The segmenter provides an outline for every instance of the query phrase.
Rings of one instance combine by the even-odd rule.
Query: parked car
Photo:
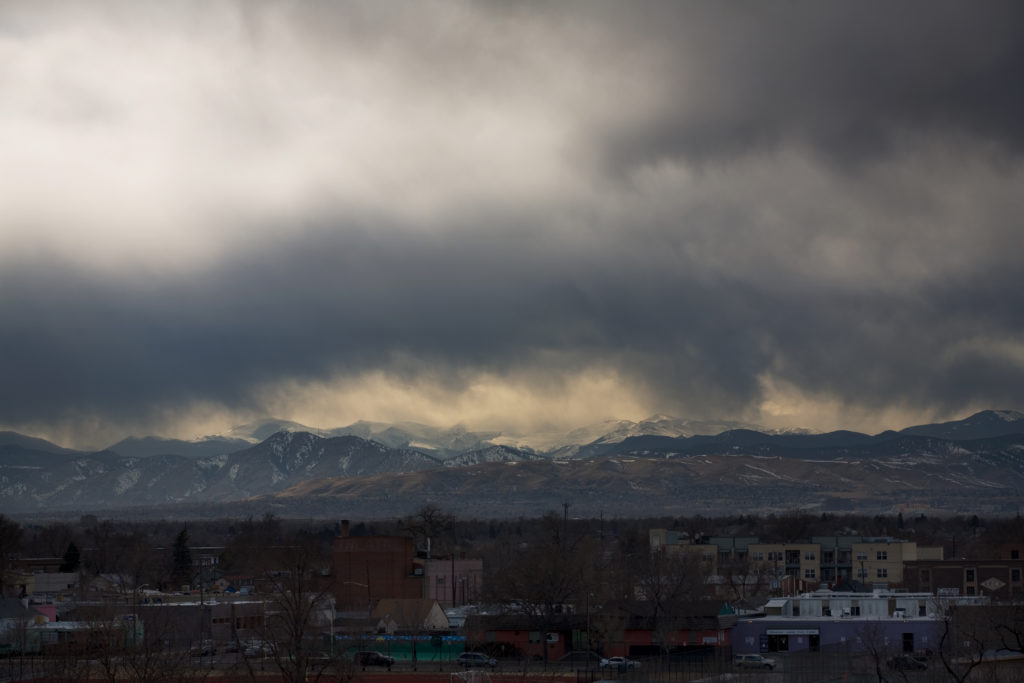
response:
[[[891,657],[887,662],[888,669],[898,671],[922,671],[927,670],[927,662],[921,657],[905,655]]]
[[[382,666],[391,667],[395,662],[395,658],[376,651],[359,651],[354,657],[355,663],[360,666]]]
[[[487,656],[486,654],[477,652],[463,652],[456,658],[456,663],[464,668],[483,667],[488,667],[492,669],[496,668],[498,663],[496,659]]]
[[[252,640],[246,644],[243,650],[243,654],[247,657],[264,657],[272,654],[270,646],[265,642],[257,640]]]
[[[630,659],[620,656],[616,656],[609,658],[600,660],[600,667],[619,670],[636,669],[640,668],[640,661]]]
[[[774,670],[776,663],[775,659],[765,657],[759,654],[739,654],[734,656],[734,665],[738,668],[748,668]]]

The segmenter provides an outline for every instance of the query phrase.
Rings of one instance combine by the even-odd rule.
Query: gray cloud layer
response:
[[[695,417],[731,416],[825,427],[875,424],[870,415],[949,416],[971,408],[1024,406],[1024,308],[1019,261],[1024,113],[1024,11],[1018,3],[787,3],[587,3],[572,5],[453,3],[419,4],[174,5],[172,9],[112,3],[98,20],[70,5],[43,12],[26,3],[0,12],[0,63],[8,63],[0,139],[11,153],[0,169],[13,191],[0,207],[0,353],[0,423],[14,426],[81,422],[79,436],[106,419],[127,430],[199,401],[259,414],[274,383],[354,378],[372,369],[410,382],[429,381],[455,397],[480,373],[535,382],[538,392],[559,393],[562,379],[600,369],[612,371],[638,406]]]

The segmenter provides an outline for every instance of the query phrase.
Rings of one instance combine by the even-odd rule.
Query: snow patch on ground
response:
[[[134,469],[125,472],[117,477],[117,482],[115,486],[115,493],[119,495],[123,494],[129,489],[136,485],[140,479],[141,475],[140,470]]]
[[[197,464],[202,468],[221,469],[227,464],[229,456],[227,453],[200,459]]]
[[[785,478],[769,470],[764,468],[758,467],[748,464],[744,464],[744,466],[757,472],[761,472],[773,478],[778,479],[783,479]]]

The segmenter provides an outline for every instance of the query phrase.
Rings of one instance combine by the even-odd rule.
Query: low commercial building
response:
[[[740,619],[734,629],[732,646],[736,653],[819,651],[863,652],[871,648],[897,654],[937,649],[943,623],[942,618],[948,602],[928,593],[902,593],[879,591],[868,593],[851,593],[820,590],[798,596],[772,599],[765,605],[764,616]],[[973,604],[978,600],[960,599],[957,604]]]

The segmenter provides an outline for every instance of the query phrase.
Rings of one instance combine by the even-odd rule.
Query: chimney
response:
[[[341,521],[339,537],[342,538],[347,538],[349,535],[349,520],[345,519]]]

